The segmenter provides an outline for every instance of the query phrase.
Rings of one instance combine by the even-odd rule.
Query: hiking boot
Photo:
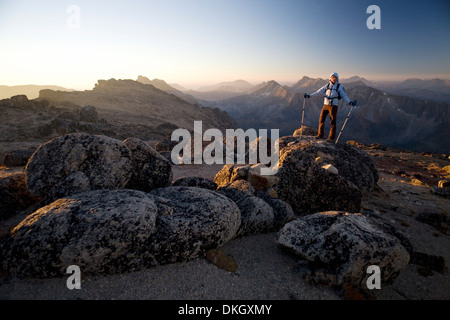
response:
[[[315,139],[324,139],[324,137],[322,136],[317,135],[316,137],[315,135]]]
[[[328,138],[327,141],[327,142],[332,143],[336,142],[334,141],[336,140]]]

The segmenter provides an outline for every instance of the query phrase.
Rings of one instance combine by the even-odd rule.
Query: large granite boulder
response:
[[[43,277],[64,275],[67,267],[71,265],[78,265],[84,274],[107,274],[133,271],[168,263],[190,260],[205,255],[208,250],[218,248],[234,237],[240,225],[240,211],[233,201],[213,191],[192,187],[168,187],[155,190],[150,193],[134,190],[98,190],[81,193],[60,199],[36,211],[15,227],[8,238],[4,238],[0,244],[1,267],[9,273],[27,277],[32,276]]]
[[[200,177],[181,177],[176,180],[171,184],[174,186],[189,186],[203,188],[211,190],[216,190],[218,185],[214,182],[206,178]]]
[[[158,142],[155,146],[156,151],[160,152],[164,151],[171,152],[174,147],[179,144],[179,141],[173,141],[172,142],[171,137],[167,137],[162,140]]]
[[[214,191],[196,187],[177,186],[157,189],[149,193],[155,197],[158,210],[158,214],[156,223],[157,229],[147,249],[146,260],[151,260],[146,264],[162,264],[193,259],[205,255],[208,250],[216,249],[235,237],[241,223],[241,213],[237,205],[226,197]]]
[[[78,265],[84,274],[101,274],[127,271],[142,268],[141,255],[156,230],[156,219],[158,210],[153,197],[149,196],[143,192],[130,190],[98,190],[79,194],[60,199],[38,210],[30,215],[11,231],[11,236],[2,247],[2,256],[3,267],[7,272],[21,276],[35,276],[39,277],[58,276],[65,274],[66,268],[71,265]]]
[[[277,235],[279,245],[289,249],[302,258],[308,261],[311,271],[308,276],[313,282],[331,285],[350,285],[361,288],[366,288],[367,276],[367,268],[372,265],[378,266],[381,270],[381,283],[391,283],[409,263],[411,246],[407,239],[396,230],[374,214],[363,215],[344,212],[331,211],[317,213],[302,217],[286,224]]]
[[[325,169],[324,165],[316,163],[313,155],[303,151],[300,145],[293,145],[282,150],[283,152],[280,156],[280,164],[279,169],[276,175],[281,181],[272,188],[276,191],[277,197],[282,199],[291,205],[294,211],[299,215],[303,215],[318,212],[332,210],[355,212],[360,212],[362,195],[361,191],[352,183],[333,171]]]
[[[274,213],[272,207],[263,200],[254,196],[248,192],[228,187],[220,187],[218,191],[235,202],[239,208],[241,213],[241,225],[236,235],[237,236],[245,236],[272,231],[272,227],[274,224]]]
[[[25,169],[28,190],[35,196],[44,197],[49,201],[73,194],[91,190],[106,189],[121,189],[126,185],[131,175],[132,163],[130,151],[125,144],[118,140],[104,136],[91,135],[83,133],[75,133],[56,138],[40,146],[30,159]]]
[[[274,218],[272,228],[273,231],[277,231],[287,223],[295,219],[296,216],[291,206],[286,202],[280,199],[274,198],[268,194],[259,190],[255,190],[255,195],[263,200],[272,207],[274,214]]]
[[[308,139],[301,139],[297,136],[287,136],[279,139],[280,154],[278,167],[274,174],[265,176],[258,174],[257,165],[225,165],[217,174],[214,180],[220,187],[232,182],[241,179],[249,181],[258,190],[265,191],[273,197],[286,201],[298,215],[302,215],[317,212],[332,210],[355,212],[360,212],[362,193],[371,191],[378,181],[378,172],[374,159],[364,152],[350,145],[329,143],[322,140]]]
[[[289,153],[294,152],[298,149],[314,158],[314,163],[318,165],[323,166],[330,164],[338,170],[338,174],[350,182],[354,184],[362,191],[371,191],[377,183],[379,178],[375,159],[362,150],[348,144],[344,144],[340,143],[336,144],[327,142],[323,140],[317,140],[313,139],[305,140],[297,136],[287,136],[279,139],[280,151],[280,158]],[[285,162],[281,161],[280,166]]]
[[[171,164],[167,159],[162,156],[153,148],[143,141],[137,138],[128,138],[122,143],[131,151],[132,169],[132,174],[125,187],[125,188],[139,190],[147,192],[157,188],[171,186],[173,176]]]
[[[286,223],[294,219],[295,215],[291,207],[285,202],[279,199],[273,199],[265,193],[254,189],[250,183],[244,180],[237,180],[225,186],[218,188],[218,192],[226,196],[235,202],[241,211],[241,225],[236,236],[247,236],[262,233],[277,231]]]

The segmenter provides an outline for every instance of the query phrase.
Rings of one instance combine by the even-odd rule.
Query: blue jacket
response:
[[[339,81],[339,77],[337,73],[333,73],[330,77],[333,75],[336,76],[337,79],[334,85],[333,85],[331,81],[327,84],[322,87],[318,90],[310,95],[310,97],[311,97],[325,93],[324,102],[325,105],[331,105],[338,106],[339,102],[338,96],[340,95],[342,99],[343,99],[348,103],[352,102],[351,101],[348,97],[346,92],[342,84],[340,84],[338,89],[337,89]]]

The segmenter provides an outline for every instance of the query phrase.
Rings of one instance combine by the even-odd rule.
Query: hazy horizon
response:
[[[92,2],[84,0],[66,1],[45,0],[41,1],[17,0],[0,2],[0,45],[5,49],[0,52],[0,84],[9,86],[33,84],[55,85],[77,90],[91,90],[99,79],[136,79],[139,74],[194,90],[206,85],[243,79],[253,84],[274,80],[282,84],[293,84],[304,75],[314,78],[327,78],[330,73],[338,72],[343,79],[356,75],[372,81],[401,81],[409,78],[432,79],[450,79],[448,30],[450,26],[450,3],[443,1],[410,1],[401,3],[383,0],[375,3],[381,10],[381,29],[369,30],[365,23],[371,15],[366,12],[372,1],[337,1],[326,0],[315,2],[292,0],[246,0],[210,1],[204,0],[98,1]]]
[[[12,84],[12,85],[0,83],[0,86],[16,87],[20,86],[59,87],[63,87],[63,88],[77,91],[92,90],[95,86],[98,80],[107,80],[111,79],[122,80],[131,80],[136,81],[138,76],[143,76],[148,78],[151,80],[159,79],[157,80],[164,80],[167,84],[172,85],[178,85],[182,87],[187,90],[198,90],[204,87],[208,87],[218,85],[224,83],[231,83],[237,81],[245,81],[249,83],[254,86],[273,80],[282,85],[291,86],[295,84],[305,76],[310,78],[317,79],[317,78],[326,79],[326,76],[318,77],[313,77],[308,75],[304,75],[300,76],[297,80],[289,81],[279,81],[276,79],[268,79],[262,80],[258,82],[254,82],[243,79],[226,80],[217,82],[209,83],[202,83],[192,86],[184,85],[178,82],[169,82],[164,79],[147,77],[146,75],[141,74],[133,78],[102,78],[98,79],[91,85],[84,87],[74,88],[76,87],[66,87],[59,84],[37,84],[33,83],[23,84]],[[450,78],[445,79],[436,77],[421,78],[415,77],[404,78],[396,80],[379,80],[369,79],[363,76],[357,75],[347,77],[343,77],[341,81],[350,78],[354,76],[358,76],[367,80],[379,84],[394,84],[399,83],[403,81],[411,79],[430,80],[438,79],[448,81],[450,81]]]

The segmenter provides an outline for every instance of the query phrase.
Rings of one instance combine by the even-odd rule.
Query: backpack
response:
[[[328,99],[334,99],[338,98],[336,99],[341,100],[342,97],[341,96],[339,92],[340,83],[338,83],[336,89],[335,89],[338,95],[337,97],[331,98],[328,96],[325,97]],[[327,87],[325,92],[329,89],[330,83],[329,84],[328,82]],[[333,90],[332,88],[331,90]]]

